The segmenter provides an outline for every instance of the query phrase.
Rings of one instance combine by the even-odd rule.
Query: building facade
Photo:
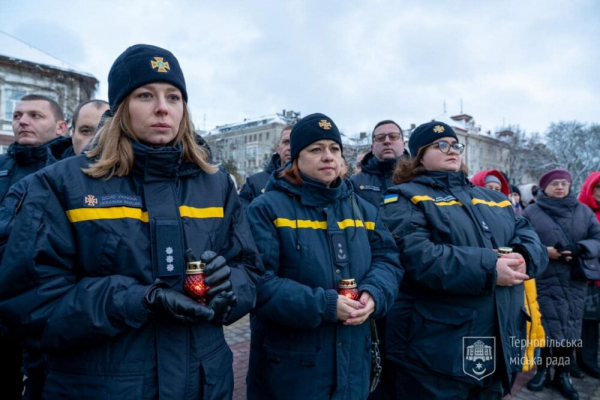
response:
[[[29,94],[40,94],[53,99],[61,106],[68,120],[79,104],[92,98],[99,81],[91,75],[75,69],[71,66],[0,31],[0,153],[4,153],[9,145],[15,140],[12,129],[12,117],[14,109],[21,98]]]
[[[240,122],[219,126],[207,133],[202,134],[197,131],[206,141],[211,149],[213,163],[220,163],[233,162],[237,169],[238,175],[243,179],[264,169],[274,151],[282,129],[287,125],[293,125],[300,117],[300,113],[296,112],[283,110],[283,112],[245,120]]]

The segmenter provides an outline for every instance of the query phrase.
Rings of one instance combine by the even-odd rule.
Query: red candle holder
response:
[[[359,291],[358,293],[357,285],[355,279],[351,278],[352,279],[342,279],[338,287],[338,294],[346,297],[352,300],[358,300],[359,296]]]
[[[210,288],[210,287],[205,284],[204,279],[204,271],[205,263],[198,261],[191,261],[186,263],[186,277],[184,283],[184,289],[192,299],[196,300],[201,303],[206,305],[206,301],[203,297]]]

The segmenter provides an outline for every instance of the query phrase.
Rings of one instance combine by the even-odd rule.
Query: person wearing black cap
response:
[[[418,127],[411,135],[409,146],[413,159],[400,162],[394,174],[395,186],[388,190],[381,208],[382,218],[396,240],[406,273],[400,287],[398,299],[387,317],[387,358],[393,363],[397,399],[425,398],[430,399],[500,399],[510,391],[514,377],[521,369],[520,361],[525,349],[524,345],[526,316],[522,311],[524,302],[522,282],[536,275],[545,268],[548,259],[546,250],[526,220],[515,218],[511,202],[502,194],[473,185],[468,179],[461,155],[464,149],[452,128],[443,122],[433,121]],[[499,259],[497,251],[503,247],[509,247]]]
[[[383,317],[393,302],[402,273],[396,247],[390,234],[379,219],[377,208],[355,195],[349,182],[341,178],[342,140],[336,124],[325,114],[312,114],[299,121],[291,131],[291,164],[271,177],[264,194],[254,200],[246,210],[254,238],[265,266],[265,277],[259,286],[257,303],[252,320],[252,335],[247,386],[247,399],[364,399],[368,396],[371,365],[370,318]],[[352,279],[357,285],[355,298],[349,298],[337,292],[343,279]]]
[[[209,163],[208,152],[197,144],[187,109],[188,98],[183,73],[175,56],[167,50],[147,45],[134,45],[118,57],[108,74],[110,112],[86,153],[57,163],[32,176],[23,202],[17,207],[13,230],[6,246],[0,276],[0,318],[27,342],[46,352],[47,375],[42,394],[43,398],[180,399],[214,399],[231,398],[233,390],[232,355],[224,339],[222,325],[239,319],[253,308],[256,297],[255,283],[262,274],[262,266],[234,187],[228,176]],[[205,285],[209,287],[202,303],[184,294],[185,266],[198,255],[204,264]]]

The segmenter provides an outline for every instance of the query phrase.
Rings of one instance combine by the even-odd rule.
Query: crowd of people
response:
[[[600,171],[591,174],[577,195],[568,170],[550,170],[534,185],[515,187],[501,171],[487,170],[470,175],[461,157],[466,147],[447,124],[435,120],[418,126],[406,142],[401,126],[389,119],[374,125],[371,149],[361,154],[350,178],[341,135],[334,121],[325,114],[313,113],[282,129],[266,170],[250,177],[238,191],[230,175],[211,161],[210,147],[193,130],[184,75],[174,54],[151,45],[134,45],[117,57],[108,75],[108,102],[93,99],[78,106],[68,126],[60,106],[48,97],[32,94],[22,98],[12,114],[15,141],[0,159],[0,346],[3,356],[2,399],[227,399],[233,396],[232,353],[224,339],[223,328],[250,313],[251,335],[247,399],[501,399],[510,392],[518,372],[538,368],[527,388],[536,392],[553,383],[566,398],[578,399],[570,377],[600,377],[598,362],[598,321],[583,316],[587,292],[600,282],[582,279],[574,270],[600,256]]]

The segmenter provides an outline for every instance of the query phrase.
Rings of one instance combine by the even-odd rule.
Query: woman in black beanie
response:
[[[526,316],[522,310],[524,302],[522,282],[536,275],[547,264],[547,252],[525,219],[515,218],[511,203],[504,194],[473,185],[468,179],[462,159],[464,148],[451,127],[441,122],[433,121],[418,127],[411,135],[409,145],[413,158],[397,165],[394,181],[398,185],[389,189],[381,208],[382,218],[396,240],[406,273],[396,302],[387,316],[386,348],[389,360],[395,368],[396,399],[501,399],[510,389],[515,374],[521,370],[520,362],[525,349],[524,345]],[[503,247],[509,247],[499,259],[497,251]]]
[[[257,304],[252,321],[252,336],[248,377],[247,396],[249,400],[276,399],[365,399],[369,392],[369,377],[371,370],[371,330],[369,318],[383,317],[393,302],[402,273],[399,265],[397,249],[390,234],[379,219],[377,208],[354,194],[351,183],[341,177],[342,147],[341,136],[334,122],[324,114],[312,114],[302,119],[293,127],[290,138],[291,163],[272,174],[264,194],[252,202],[246,211],[255,240],[265,266],[265,277],[259,286]],[[354,296],[338,290],[346,278],[355,282]]]
[[[56,164],[31,177],[24,201],[19,207],[0,271],[0,317],[29,343],[47,352],[47,375],[42,397],[50,399],[231,399],[233,389],[232,354],[224,339],[222,324],[232,322],[249,312],[255,301],[255,282],[263,270],[233,185],[228,176],[209,163],[209,153],[197,144],[188,111],[185,81],[177,60],[169,51],[150,45],[137,45],[129,48],[114,62],[109,75],[110,114],[86,153]],[[204,284],[210,288],[201,303],[185,294],[186,261],[194,261],[196,255],[205,263]]]

